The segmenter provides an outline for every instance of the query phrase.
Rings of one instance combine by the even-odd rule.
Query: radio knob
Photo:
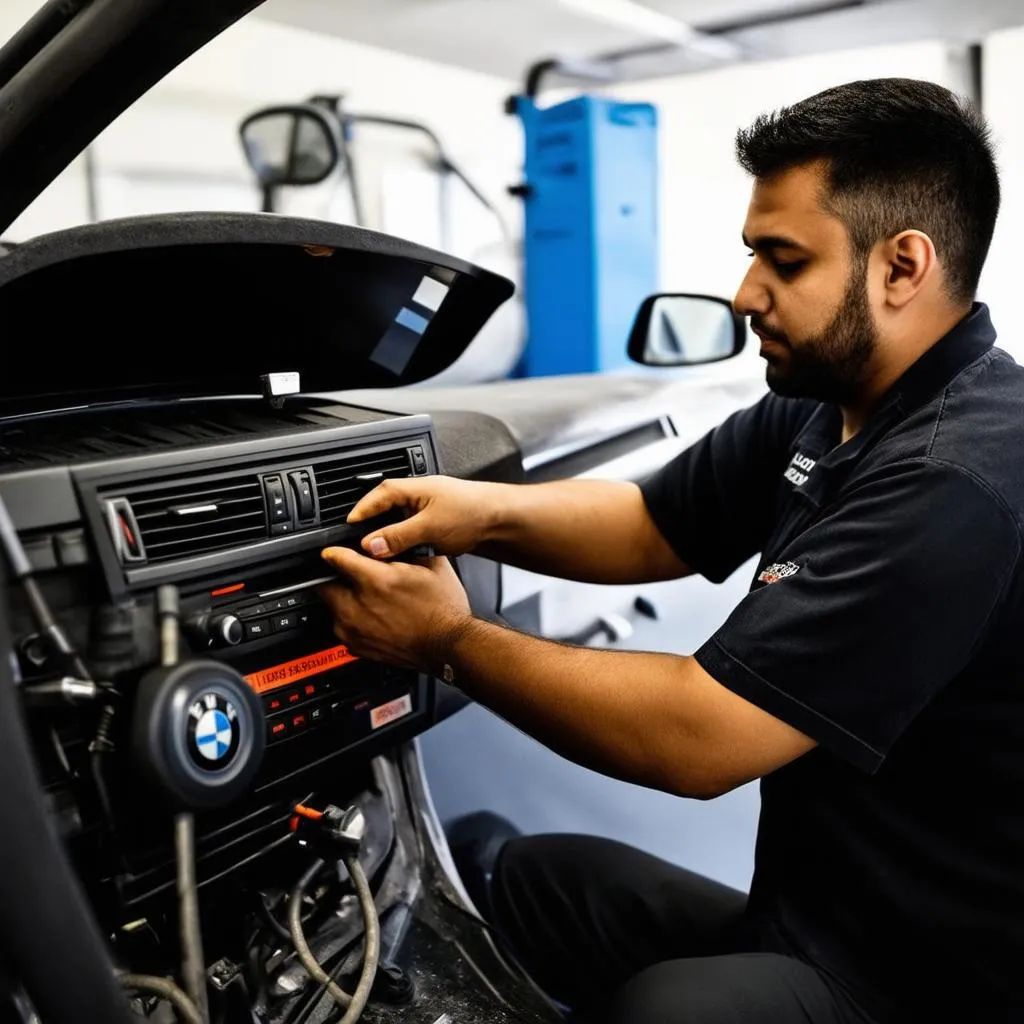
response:
[[[229,614],[222,614],[210,619],[208,627],[209,636],[216,644],[232,646],[239,644],[243,638],[243,627],[241,622],[236,616]]]

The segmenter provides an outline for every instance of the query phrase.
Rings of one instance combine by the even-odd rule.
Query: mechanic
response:
[[[970,104],[933,83],[887,78],[840,86],[760,119],[736,138],[740,163],[754,178],[744,237],[753,261],[733,303],[761,339],[770,393],[714,430],[645,483],[574,481],[515,486],[432,478],[388,482],[358,503],[352,522],[400,507],[411,517],[367,536],[364,553],[335,547],[324,552],[343,580],[325,589],[340,638],[359,654],[429,670],[567,757],[613,777],[703,800],[761,778],[762,808],[750,898],[617,843],[582,836],[465,838],[481,873],[476,896],[541,986],[581,1019],[633,1024],[1024,1020],[1024,595],[1020,540],[1024,513],[1024,370],[997,347],[987,307],[973,301],[1000,205],[998,176],[985,123]],[[760,552],[752,589],[714,636],[691,657],[567,647],[474,618],[449,563],[397,564],[388,558],[421,542],[451,556],[470,551],[550,575],[617,585],[699,574],[718,583]]]

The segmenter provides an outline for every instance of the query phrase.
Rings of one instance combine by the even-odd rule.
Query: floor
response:
[[[756,786],[747,786],[711,802],[690,801],[618,782],[566,761],[480,707],[472,705],[421,737],[424,760],[438,813],[444,823],[473,810],[488,809],[506,816],[526,834],[573,831],[623,840],[665,859],[746,891],[750,883],[759,801]],[[649,587],[649,595],[661,613],[658,621],[639,620],[627,648],[682,653],[693,652],[724,620],[749,586],[750,570],[748,565],[719,587],[697,578]]]

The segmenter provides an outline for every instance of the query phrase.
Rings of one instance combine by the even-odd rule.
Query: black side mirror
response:
[[[265,108],[248,116],[239,127],[245,157],[263,189],[284,185],[313,185],[325,180],[338,165],[340,149],[337,126],[321,107],[309,103]]]
[[[745,320],[735,314],[729,301],[718,297],[695,294],[659,294],[648,297],[641,305],[630,334],[627,351],[630,359],[643,365],[659,367],[678,367],[708,364],[734,357],[743,350],[746,340]]]

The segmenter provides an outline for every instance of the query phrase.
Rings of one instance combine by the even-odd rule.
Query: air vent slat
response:
[[[158,561],[171,557],[180,558],[187,557],[200,552],[233,546],[262,539],[266,536],[266,529],[261,527],[243,531],[231,530],[222,533],[210,534],[200,539],[192,538],[173,541],[161,541],[148,546],[147,551],[150,561]]]
[[[194,535],[201,524],[199,521],[188,522],[179,520],[168,525],[150,526],[139,526],[145,538],[158,535],[174,534],[181,535]],[[219,515],[214,519],[209,516],[204,520],[208,523],[213,522],[219,525],[249,520],[251,525],[257,526],[262,529],[265,522],[263,510],[256,511],[232,515]],[[151,547],[152,543],[147,540],[147,547]]]
[[[164,491],[145,490],[145,496],[138,496],[139,492],[129,489],[124,493],[131,501],[133,507],[141,516],[149,505],[182,505],[223,495],[226,501],[234,495],[253,490],[252,480],[239,483],[226,481],[222,484],[212,484],[197,490],[191,484],[188,490],[180,490],[172,486]],[[260,497],[257,483],[256,497]],[[137,510],[143,510],[140,514]]]
[[[334,462],[326,463],[317,467],[317,478],[329,480],[333,478],[343,478],[379,471],[386,467],[395,469],[406,468],[408,464],[407,456],[403,452],[398,454],[390,453],[377,457],[342,463]]]
[[[263,506],[261,497],[257,496],[251,497],[221,499],[216,502],[218,510],[224,510],[231,506],[233,511],[239,506],[252,505],[254,512],[260,512]],[[137,513],[136,517],[139,522],[156,519],[169,515],[168,511],[164,506],[154,511],[143,512]],[[190,503],[195,503],[194,499],[189,499]]]

